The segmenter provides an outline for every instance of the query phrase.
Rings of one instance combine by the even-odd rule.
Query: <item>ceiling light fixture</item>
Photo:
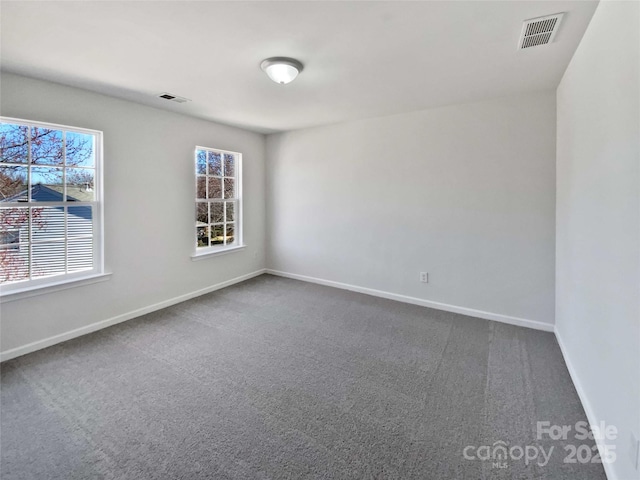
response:
[[[275,82],[281,84],[287,84],[294,80],[303,69],[302,63],[292,58],[282,57],[271,57],[261,62],[261,69]]]

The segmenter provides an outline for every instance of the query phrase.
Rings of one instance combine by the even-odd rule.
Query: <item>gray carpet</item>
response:
[[[1,471],[2,479],[287,479],[310,478],[341,479],[606,479],[601,464],[564,463],[566,444],[580,445],[585,441],[536,439],[536,421],[568,426],[586,418],[553,335],[546,333],[286,279],[267,275],[2,364]],[[546,466],[520,458],[518,448],[504,461],[463,458],[464,447],[492,446],[500,440],[509,447],[555,448]]]

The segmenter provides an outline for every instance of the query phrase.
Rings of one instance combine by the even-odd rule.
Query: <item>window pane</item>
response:
[[[32,221],[32,241],[64,239],[65,230],[64,211],[64,207],[39,207],[31,209]]]
[[[67,197],[67,201],[92,201],[95,199],[94,186],[94,169],[66,168],[66,180],[67,188],[66,193]]]
[[[28,232],[29,208],[2,208],[0,211],[0,283],[10,282],[23,280],[28,278]]]
[[[229,178],[225,178],[224,181],[225,198],[234,198],[235,183],[235,179]]]
[[[196,172],[197,174],[201,174],[203,175],[207,173],[207,158],[206,151],[202,150],[197,150],[196,157]]]
[[[197,179],[197,191],[196,198],[202,199],[206,199],[206,177],[202,176],[198,176]]]
[[[205,226],[208,222],[208,204],[206,203],[196,203],[196,222],[198,225],[205,224]]]
[[[234,155],[230,154],[224,154],[224,174],[225,176],[229,176],[231,177],[235,175],[235,164]]]
[[[234,224],[227,224],[226,227],[226,233],[225,242],[226,244],[230,244],[234,242],[234,233],[235,231]]]
[[[28,270],[28,247],[25,247],[19,250],[10,249],[4,250],[0,250],[0,284],[4,283],[27,280],[29,275]]]
[[[86,238],[70,239],[67,246],[68,264],[68,271],[72,272],[90,269],[93,269],[93,239],[90,237]]]
[[[12,199],[12,201],[27,201],[27,167],[11,166],[0,166],[0,201],[8,199],[17,195],[22,194],[19,198]]]
[[[20,250],[20,230],[16,229],[14,230],[8,230],[0,232],[0,251],[5,250]]]
[[[208,194],[208,198],[222,198],[222,184],[221,186],[222,178],[208,177],[208,182],[209,187]]]
[[[32,264],[31,266],[32,278],[43,277],[65,273],[65,242],[57,242],[38,244],[33,244],[31,248],[32,254],[31,260]]]
[[[95,165],[94,144],[94,136],[90,134],[86,134],[71,132],[66,132],[66,166],[81,166],[92,167]]]
[[[211,227],[212,231],[211,232],[211,245],[219,245],[224,243],[224,226],[222,225],[215,225]]]
[[[208,152],[209,166],[209,174],[212,175],[221,176],[222,174],[221,154],[216,152]]]
[[[201,226],[197,226],[197,243],[198,247],[205,247],[209,246],[208,229],[208,227]]]
[[[63,201],[63,169],[51,167],[31,167],[31,200],[36,202],[39,201]]]
[[[67,208],[67,237],[90,236],[93,234],[93,214],[91,206],[71,206]]]
[[[4,123],[0,123],[0,162],[24,163],[28,163],[28,137],[29,127],[19,125]]]
[[[224,222],[224,207],[222,202],[212,202],[210,205],[211,212],[210,223],[220,223]]]
[[[63,152],[62,132],[60,131],[37,127],[32,127],[31,132],[31,163],[41,165],[62,165],[64,157]]]
[[[20,207],[16,208],[0,208],[0,232],[5,232],[16,229],[23,230],[28,228],[29,216],[29,209],[26,207]]]
[[[226,202],[226,220],[227,222],[231,222],[235,221],[235,202]]]

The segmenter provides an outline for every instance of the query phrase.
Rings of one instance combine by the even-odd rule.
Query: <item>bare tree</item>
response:
[[[87,161],[93,152],[90,147],[91,139],[85,136],[74,134],[66,136],[66,144],[63,149],[62,132],[58,130],[11,124],[2,124],[0,131],[0,162],[7,163],[17,163],[21,164],[28,163],[29,145],[31,146],[31,164],[38,165],[62,165],[66,150],[67,166],[79,165]]]
[[[67,172],[66,177],[66,183],[69,185],[78,185],[93,188],[94,184],[94,176],[93,171],[87,170],[83,170],[75,169]]]
[[[62,132],[58,130],[12,124],[0,124],[0,199],[7,198],[18,193],[19,183],[22,179],[22,190],[26,189],[26,167],[30,165],[39,167],[38,172],[39,177],[51,182],[60,182],[61,166],[72,167],[86,164],[93,154],[92,140],[89,136],[67,133],[64,143]],[[93,177],[90,171],[85,172],[75,171],[70,176],[82,176],[86,178],[69,178],[74,183],[93,183]]]
[[[25,190],[27,181],[26,175],[20,171],[15,169],[8,169],[5,167],[0,170],[0,201],[18,194]]]

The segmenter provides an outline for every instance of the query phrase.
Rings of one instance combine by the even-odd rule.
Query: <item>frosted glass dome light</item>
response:
[[[283,57],[273,57],[265,60],[261,63],[261,69],[275,82],[281,84],[287,84],[294,80],[303,69],[303,65],[295,59]]]

